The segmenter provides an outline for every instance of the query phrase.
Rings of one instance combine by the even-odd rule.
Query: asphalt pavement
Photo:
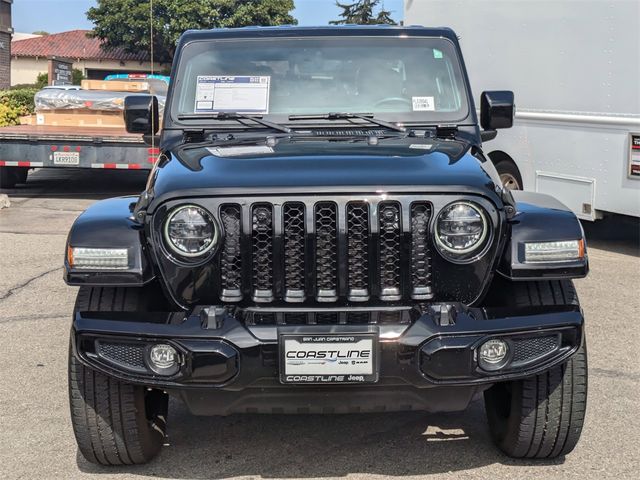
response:
[[[464,414],[399,413],[333,416],[235,416],[223,418],[192,417],[177,400],[170,405],[168,442],[157,459],[144,467],[104,468],[87,463],[77,452],[69,418],[66,379],[68,336],[76,289],[63,284],[62,265],[66,235],[74,219],[89,205],[102,198],[142,191],[146,176],[144,172],[120,171],[40,170],[32,173],[26,185],[8,192],[11,206],[0,210],[0,429],[0,478],[14,479],[209,478],[367,478],[385,476],[403,477],[512,479],[523,478],[637,479],[640,475],[640,268],[640,223],[617,218],[585,226],[589,243],[590,276],[575,283],[586,315],[590,371],[587,420],[578,448],[565,458],[552,461],[520,461],[507,458],[491,445],[481,400],[475,401]]]

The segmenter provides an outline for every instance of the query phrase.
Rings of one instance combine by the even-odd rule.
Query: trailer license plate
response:
[[[79,165],[80,159],[80,152],[53,152],[53,163],[56,165]]]
[[[315,384],[340,383],[365,383],[376,382],[378,378],[377,349],[377,336],[373,334],[350,334],[340,335],[336,334],[326,335],[298,334],[292,335],[282,334],[280,338],[280,375],[282,383]]]

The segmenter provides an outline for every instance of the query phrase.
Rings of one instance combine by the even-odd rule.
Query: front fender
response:
[[[149,261],[146,247],[143,237],[143,226],[133,220],[132,212],[137,200],[136,196],[129,196],[103,200],[94,204],[82,213],[75,221],[68,236],[65,263],[64,279],[67,284],[77,286],[87,285],[94,286],[141,286],[151,281],[154,277],[152,265]],[[115,270],[98,269],[94,270],[74,268],[69,262],[68,253],[70,247],[100,248],[111,249],[126,248],[128,252],[128,268]]]
[[[500,274],[512,280],[543,280],[577,278],[582,278],[588,274],[588,258],[586,252],[586,243],[582,226],[573,212],[552,196],[533,192],[513,191],[513,196],[516,203],[516,214],[510,219],[511,229],[511,240],[507,245],[498,270]],[[581,239],[585,242],[585,252],[584,259],[578,261],[540,264],[525,264],[524,259],[524,245],[528,242],[545,242],[575,240]]]

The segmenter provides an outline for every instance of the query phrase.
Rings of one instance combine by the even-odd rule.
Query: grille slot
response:
[[[427,201],[410,202],[401,197],[376,203],[363,198],[352,200],[338,197],[337,201],[311,199],[284,201],[277,199],[260,200],[255,203],[239,201],[221,203],[217,211],[224,234],[215,270],[220,275],[211,283],[217,290],[221,301],[229,303],[248,302],[325,303],[392,302],[402,300],[425,301],[433,298],[429,226],[433,215],[433,205]],[[340,319],[341,324],[349,320]]]
[[[429,222],[431,217],[431,205],[426,202],[416,202],[411,205],[411,267],[412,291],[411,295],[414,300],[423,300],[433,298],[433,292],[431,286],[431,274],[430,270],[431,264],[430,253],[428,243],[429,240],[428,231]]]
[[[401,217],[400,206],[396,202],[380,203],[379,210],[379,240],[380,255],[379,260],[380,280],[380,299],[386,301],[395,301],[401,299],[400,282],[400,247],[401,225]]]
[[[305,205],[302,203],[286,203],[283,208],[284,236],[285,290],[285,300],[289,302],[303,302],[305,299]]]
[[[369,221],[369,211],[368,204],[364,202],[350,203],[347,206],[347,237],[348,259],[348,299],[351,301],[366,301],[370,299],[369,292],[368,263],[370,230]]]
[[[329,202],[322,202],[315,205],[316,250],[316,299],[320,302],[334,302],[338,300],[337,291],[337,208],[335,203]]]
[[[221,300],[228,302],[235,302],[242,300],[242,280],[241,257],[240,241],[241,231],[241,213],[239,205],[223,205],[220,210],[220,215],[225,234],[220,257],[221,269]]]
[[[273,301],[273,210],[271,205],[267,204],[259,204],[252,207],[252,269],[253,291],[253,301],[262,303]]]

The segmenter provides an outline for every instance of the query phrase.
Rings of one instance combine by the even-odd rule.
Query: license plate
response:
[[[56,165],[79,165],[80,159],[80,152],[53,152],[53,163]]]
[[[369,383],[378,381],[377,344],[377,336],[373,334],[348,334],[342,335],[332,334],[328,335],[320,334],[298,334],[292,335],[282,334],[280,338],[280,378],[282,383],[313,384],[342,383]]]

